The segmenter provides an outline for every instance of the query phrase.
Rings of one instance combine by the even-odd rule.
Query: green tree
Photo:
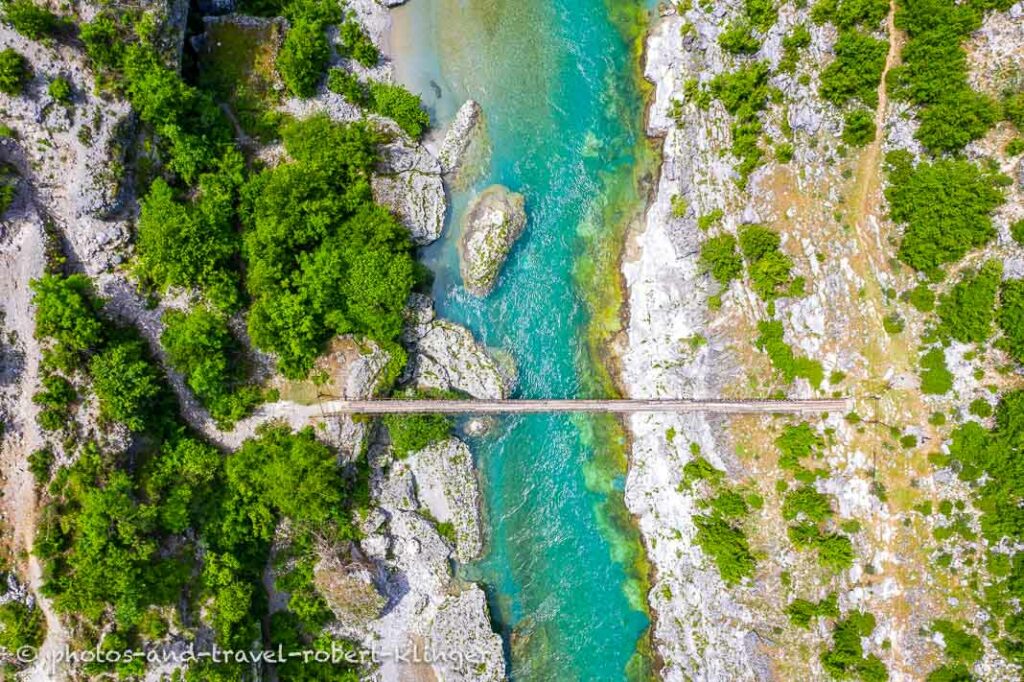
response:
[[[142,341],[128,340],[110,345],[91,359],[89,367],[94,383],[94,389],[100,405],[100,414],[105,418],[121,422],[135,432],[145,428],[155,409],[163,388],[160,376],[145,352]]]
[[[329,61],[330,50],[324,30],[320,24],[307,21],[299,21],[290,27],[277,57],[277,67],[285,84],[293,95],[304,98],[313,96]]]
[[[11,48],[0,50],[0,92],[13,96],[19,95],[30,76],[30,68],[27,59],[22,55]]]
[[[742,272],[742,260],[736,250],[736,240],[730,233],[708,238],[701,246],[700,262],[702,267],[707,271],[724,287],[728,287],[731,281],[739,277]]]
[[[59,17],[46,8],[38,6],[31,0],[5,0],[2,5],[2,18],[4,22],[9,24],[19,33],[32,40],[39,40],[53,35],[64,25]]]
[[[842,138],[845,143],[857,147],[862,146],[874,140],[876,129],[873,112],[862,109],[856,109],[846,114],[844,118],[844,128],[842,134]]]
[[[984,343],[990,335],[995,312],[996,299],[1002,275],[1002,262],[997,260],[989,260],[976,272],[965,274],[961,279],[946,295],[942,296],[938,306],[937,312],[942,324],[942,330],[953,338],[964,343]]]
[[[103,324],[97,316],[101,305],[93,296],[89,279],[85,275],[75,274],[65,277],[49,274],[29,283],[33,293],[33,303],[36,307],[35,336],[40,339],[51,338],[64,350],[73,355],[95,349],[103,340]]]
[[[854,98],[873,108],[878,104],[877,89],[884,66],[888,48],[887,41],[877,39],[855,30],[842,31],[835,47],[836,58],[822,71],[820,93],[823,98],[839,107]]]

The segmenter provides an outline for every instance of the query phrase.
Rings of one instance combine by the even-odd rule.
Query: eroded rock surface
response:
[[[501,270],[513,246],[522,233],[526,223],[525,198],[501,185],[492,185],[479,194],[466,210],[459,242],[460,269],[466,289],[478,296],[486,296],[493,290]]]

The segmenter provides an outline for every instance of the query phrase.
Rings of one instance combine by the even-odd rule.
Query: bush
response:
[[[792,624],[805,629],[809,629],[812,619],[819,617],[826,617],[837,618],[839,614],[836,595],[832,593],[816,603],[805,599],[798,598],[789,603],[786,608],[786,612]]]
[[[418,139],[429,126],[430,121],[429,115],[422,107],[420,98],[399,85],[395,85],[373,81],[369,87],[373,110],[382,116],[393,119],[404,132],[414,139]]]
[[[810,31],[805,24],[799,24],[792,29],[782,40],[783,54],[778,67],[779,71],[786,73],[791,73],[795,71],[798,62],[802,51],[809,47],[811,40]]]
[[[16,652],[19,648],[26,647],[37,649],[41,646],[46,632],[45,621],[41,610],[36,606],[30,607],[23,603],[12,599],[0,605],[0,646],[8,652]]]
[[[100,408],[100,414],[103,418],[121,422],[134,432],[145,429],[150,418],[156,412],[157,398],[161,396],[163,389],[162,377],[147,356],[142,341],[130,340],[114,343],[91,359],[89,366]]]
[[[842,134],[843,143],[856,147],[862,146],[874,140],[876,133],[876,127],[873,112],[861,108],[847,113],[844,118],[844,126]]]
[[[359,79],[356,75],[341,68],[336,67],[329,70],[327,80],[328,89],[340,95],[351,104],[362,107],[367,107],[371,105],[369,90]]]
[[[771,301],[790,292],[793,282],[791,275],[792,261],[779,248],[781,241],[777,233],[760,225],[747,225],[740,228],[739,235],[740,249],[747,263],[753,289],[764,301]]]
[[[933,348],[922,356],[920,363],[922,369],[921,376],[921,393],[932,395],[941,395],[947,393],[953,386],[953,376],[945,364],[945,354],[941,348]]]
[[[693,518],[697,529],[695,542],[700,549],[713,560],[724,582],[728,585],[735,585],[753,574],[756,564],[744,533],[719,516],[706,516],[698,515]]]
[[[851,100],[858,100],[872,108],[878,105],[877,91],[888,49],[887,41],[877,39],[855,30],[843,31],[834,47],[836,58],[822,71],[820,95],[826,100],[837,106],[841,106]]]
[[[391,441],[393,452],[397,458],[402,459],[431,445],[449,438],[453,427],[453,422],[451,418],[441,414],[423,414],[421,415],[387,415],[384,419]]]
[[[999,118],[997,106],[988,96],[974,92],[967,87],[954,90],[939,101],[923,109],[919,115],[919,126],[915,136],[919,140],[932,152],[956,152],[973,140],[980,139]]]
[[[1000,290],[1000,308],[997,320],[1003,335],[1003,341],[1009,354],[1018,362],[1024,363],[1024,280],[1018,279],[1012,279],[1003,283]]]
[[[280,370],[292,378],[305,376],[326,341],[336,334],[357,333],[386,343],[396,339],[402,328],[404,307],[415,281],[416,271],[408,231],[386,210],[372,203],[368,176],[376,160],[378,137],[364,124],[338,125],[321,115],[282,126],[284,145],[293,161],[252,176],[243,192],[244,252],[247,261],[246,284],[253,301],[248,320],[250,336],[257,347],[278,354]]]
[[[926,284],[922,282],[909,292],[908,299],[912,306],[920,312],[924,313],[932,311],[935,306],[935,297],[934,293]]]
[[[763,154],[758,144],[763,128],[757,114],[766,107],[769,97],[768,81],[769,69],[767,62],[754,62],[742,66],[734,72],[719,74],[709,84],[711,94],[720,100],[728,112],[736,118],[731,129],[732,140],[731,151],[740,161],[737,169],[740,185],[744,186],[749,176],[760,164]]]
[[[719,34],[718,41],[720,46],[727,52],[738,55],[748,55],[756,53],[760,48],[760,41],[753,35],[752,28],[746,20],[740,19],[732,23],[723,31]]]
[[[170,287],[199,288],[219,307],[230,309],[238,302],[236,261],[238,254],[238,238],[235,228],[235,203],[244,173],[243,161],[238,151],[230,150],[220,162],[218,171],[200,174],[196,191],[190,201],[183,201],[165,181],[159,178],[153,182],[147,195],[143,198],[137,226],[138,273],[162,291]]]
[[[833,633],[833,644],[830,650],[821,655],[821,662],[826,672],[836,679],[856,678],[864,682],[882,682],[888,679],[888,673],[883,663],[873,654],[865,657],[862,644],[862,639],[870,636],[875,629],[876,623],[873,614],[855,611],[848,614],[846,618],[836,623]]]
[[[42,408],[37,416],[37,421],[44,431],[55,431],[63,429],[69,425],[70,419],[71,406],[77,398],[77,393],[71,383],[61,376],[54,374],[45,374],[42,379],[42,389],[33,395],[32,401]]]
[[[991,212],[1003,202],[1002,176],[980,169],[975,165],[963,159],[942,159],[912,166],[909,155],[904,152],[892,152],[887,157],[889,184],[885,192],[890,206],[890,216],[896,222],[906,224],[898,258],[917,270],[931,271],[943,264],[959,260],[969,250],[985,244],[996,235],[991,218]]]
[[[62,103],[70,103],[72,96],[72,89],[68,80],[62,77],[58,77],[49,82],[48,88],[48,94],[55,100]]]
[[[1020,132],[1024,132],[1024,90],[1017,92],[1010,92],[1005,95],[1002,103],[1003,113],[1006,119],[1010,121]]]
[[[937,311],[942,331],[958,341],[965,343],[984,343],[991,334],[991,328],[995,312],[996,297],[1002,276],[1002,262],[997,260],[989,260],[975,273],[965,274],[957,284],[945,295],[941,298]]]
[[[46,275],[29,283],[33,293],[33,303],[36,307],[35,324],[35,335],[37,339],[52,338],[61,350],[71,355],[81,354],[96,347],[104,337],[103,324],[97,317],[101,304],[96,301],[92,294],[90,281],[85,275],[75,274],[67,277],[56,275]]]
[[[47,446],[36,450],[31,453],[28,458],[28,467],[34,478],[38,486],[43,487],[50,481],[52,468],[55,458],[54,454]]]
[[[381,57],[377,48],[363,30],[359,23],[353,20],[349,20],[342,24],[339,30],[340,46],[339,53],[343,56],[352,58],[364,66],[369,67],[375,66]]]
[[[241,346],[231,333],[224,316],[203,308],[197,308],[187,313],[170,311],[164,315],[165,329],[161,336],[161,343],[166,350],[170,366],[184,375],[190,388],[221,428],[229,428],[234,422],[250,413],[261,400],[261,393],[258,388],[244,384]]]
[[[806,378],[813,388],[819,388],[824,377],[823,370],[821,363],[805,357],[796,356],[789,345],[783,339],[784,332],[782,322],[775,320],[758,322],[759,337],[755,340],[755,346],[760,350],[766,352],[774,368],[781,373],[784,380],[789,384],[797,378]]]
[[[301,21],[292,25],[289,29],[277,57],[277,68],[285,84],[291,93],[297,97],[306,98],[313,96],[330,58],[330,50],[324,30],[319,24]]]
[[[812,6],[811,17],[816,24],[831,23],[841,29],[851,28],[857,26],[862,26],[870,30],[876,28],[889,12],[889,3],[885,0],[819,0]]]
[[[742,261],[736,250],[736,240],[730,233],[708,238],[701,246],[700,262],[702,267],[714,277],[723,287],[727,287],[731,281],[739,277],[742,272]]]
[[[13,96],[20,94],[24,86],[28,82],[30,75],[29,65],[26,58],[11,48],[0,51],[0,92]]]
[[[1024,246],[1024,219],[1017,221],[1010,225],[1010,232],[1012,239],[1020,245]]]
[[[90,22],[82,23],[79,28],[79,37],[83,42],[86,53],[92,62],[95,68],[113,69],[119,67],[124,53],[124,45],[116,23],[109,15],[100,14]]]
[[[63,23],[58,16],[46,8],[38,6],[31,0],[5,0],[2,7],[2,18],[4,22],[9,24],[19,33],[32,40],[39,40],[53,35],[62,27]]]
[[[828,496],[817,491],[813,486],[805,485],[789,492],[785,496],[782,508],[782,517],[787,520],[793,520],[801,517],[812,522],[820,522],[832,516],[832,509]]]

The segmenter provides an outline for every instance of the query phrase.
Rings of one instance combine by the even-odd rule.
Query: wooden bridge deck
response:
[[[417,400],[383,399],[379,400],[331,400],[320,403],[320,411],[325,414],[415,414],[420,413],[461,414],[550,413],[614,413],[627,414],[649,412],[748,414],[849,412],[852,408],[852,399],[766,400],[628,399],[606,399],[584,400],[577,399],[505,400]]]

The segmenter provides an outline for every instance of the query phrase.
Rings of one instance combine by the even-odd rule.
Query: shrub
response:
[[[862,146],[874,140],[876,132],[876,127],[873,114],[870,110],[858,109],[847,113],[844,118],[844,126],[841,139],[847,144],[856,147]]]
[[[712,226],[721,221],[724,216],[724,210],[717,208],[704,215],[698,217],[697,222],[697,227],[703,231],[707,231]],[[1022,226],[1024,226],[1024,221],[1021,221]]]
[[[1024,137],[1017,137],[1007,143],[1004,149],[1005,153],[1008,157],[1014,157],[1024,153]]]
[[[356,75],[341,68],[336,67],[329,70],[327,80],[328,89],[340,95],[351,104],[362,107],[367,107],[371,105],[369,90],[359,79]]]
[[[876,28],[889,11],[889,5],[887,0],[819,0],[812,6],[811,17],[814,22],[818,24],[829,22],[841,29],[862,26],[870,30]]]
[[[39,487],[45,486],[49,481],[51,477],[51,472],[55,457],[52,451],[47,446],[36,450],[31,453],[28,458],[28,467]]]
[[[1000,290],[1000,308],[997,320],[1003,335],[1003,341],[1009,354],[1018,362],[1024,363],[1024,279],[1012,279],[1003,283]]]
[[[862,644],[862,638],[869,637],[875,629],[876,623],[873,614],[855,611],[848,614],[846,618],[836,623],[833,633],[833,644],[831,649],[821,655],[821,662],[826,672],[836,679],[858,678],[863,682],[882,682],[888,679],[888,674],[884,665],[874,654],[865,657]]]
[[[363,124],[340,125],[332,122],[324,115],[284,125],[281,130],[286,150],[294,160],[252,176],[243,191],[244,254],[247,261],[246,284],[253,301],[248,320],[250,336],[258,348],[277,353],[281,370],[287,377],[304,377],[327,340],[336,334],[356,332],[386,343],[396,339],[402,328],[404,306],[415,281],[415,269],[409,233],[388,211],[372,203],[368,177],[377,157],[377,136]]]
[[[1020,132],[1024,132],[1024,90],[1017,92],[1010,92],[1005,95],[1002,103],[1003,113],[1006,119],[1010,121]]]
[[[352,58],[364,66],[369,67],[376,65],[380,58],[380,54],[377,48],[363,30],[359,23],[350,19],[341,25],[339,31],[340,46],[339,53],[343,56]]]
[[[909,292],[908,299],[912,306],[920,312],[929,312],[933,310],[935,305],[935,297],[934,293],[926,284],[922,282]]]
[[[888,48],[887,41],[877,39],[855,30],[843,31],[835,46],[836,57],[822,72],[820,93],[823,98],[839,107],[854,98],[873,108],[878,104],[877,89],[884,66]]]
[[[805,378],[815,388],[819,388],[824,376],[821,363],[805,357],[796,356],[789,345],[783,339],[784,332],[782,322],[775,320],[758,322],[759,337],[755,340],[755,346],[760,350],[766,352],[774,368],[781,373],[784,380],[789,384],[797,378]]]
[[[767,62],[760,61],[744,65],[735,71],[718,75],[709,83],[709,90],[712,95],[720,100],[728,112],[736,118],[731,128],[732,140],[731,151],[740,161],[738,168],[740,186],[744,186],[748,177],[760,164],[763,154],[758,144],[763,128],[757,114],[766,107],[769,97],[768,81],[769,69]]]
[[[786,612],[792,624],[805,629],[809,629],[812,619],[819,617],[826,617],[837,618],[839,614],[836,595],[832,593],[816,603],[805,599],[798,598],[789,603],[786,608]]]
[[[90,281],[85,275],[76,274],[66,277],[55,275],[46,275],[29,283],[33,293],[33,303],[36,307],[35,324],[35,336],[40,339],[51,338],[64,350],[71,354],[80,354],[95,348],[103,339],[103,325],[97,316],[100,306],[92,294]]]
[[[19,601],[11,600],[0,605],[0,646],[9,652],[14,652],[23,647],[29,647],[35,650],[42,644],[46,629],[42,611],[36,606],[31,607]]]
[[[1024,246],[1024,219],[1021,219],[1010,225],[1010,232],[1012,239],[1020,245]]]
[[[55,100],[62,103],[67,103],[71,102],[72,92],[71,86],[68,80],[62,77],[57,77],[50,82],[48,86],[48,94]]]
[[[898,258],[917,270],[930,271],[943,264],[958,260],[969,250],[987,243],[995,234],[990,213],[1003,202],[1000,176],[980,169],[975,165],[962,159],[942,159],[912,166],[908,155],[902,151],[887,155],[889,184],[885,192],[893,221],[906,224]]]
[[[701,246],[700,262],[702,267],[712,275],[723,287],[727,287],[731,281],[739,277],[742,271],[742,261],[736,250],[736,240],[730,233],[708,238]]]
[[[792,520],[802,517],[812,522],[818,522],[823,521],[832,515],[832,509],[828,496],[816,490],[813,486],[805,485],[787,493],[784,499],[782,509],[782,517],[787,520]]]
[[[971,141],[981,138],[998,119],[998,110],[995,104],[988,96],[974,92],[967,87],[954,90],[937,102],[923,109],[919,115],[919,126],[915,136],[932,152],[954,152],[962,148]]]
[[[190,201],[182,201],[169,184],[159,178],[153,182],[147,195],[143,198],[137,226],[138,274],[162,290],[172,287],[199,288],[218,306],[230,309],[238,302],[236,260],[238,253],[238,238],[235,229],[235,203],[244,172],[241,155],[232,149],[225,156],[216,172],[202,173],[198,179],[197,191]]]
[[[11,48],[0,51],[0,92],[13,96],[20,94],[24,86],[28,82],[30,74],[29,65],[25,57]]]
[[[90,22],[82,23],[78,34],[84,45],[86,53],[95,67],[100,68],[112,69],[119,66],[124,52],[122,39],[115,21],[108,15],[100,14]]]
[[[809,47],[811,40],[810,31],[805,24],[798,24],[782,39],[783,54],[778,67],[779,71],[786,73],[791,73],[795,71],[798,62],[802,51]]]
[[[970,402],[968,410],[970,414],[977,416],[981,418],[986,418],[992,415],[993,410],[988,401],[983,398],[978,398]]]
[[[971,666],[981,659],[984,649],[980,638],[975,635],[969,633],[962,628],[947,620],[937,620],[932,623],[932,630],[943,635],[944,649],[945,655],[951,662],[960,663]]]
[[[921,390],[923,394],[937,395],[946,394],[953,386],[953,376],[945,364],[945,354],[941,348],[933,348],[922,356],[920,363],[922,369],[921,376]]]
[[[31,0],[5,0],[2,7],[2,17],[4,22],[9,24],[19,33],[32,40],[39,40],[53,35],[62,27],[63,23],[58,16],[46,8],[38,6]]]
[[[161,336],[161,343],[166,350],[170,366],[184,375],[190,388],[221,428],[229,428],[234,422],[248,414],[261,401],[261,393],[258,388],[244,384],[242,367],[241,346],[232,334],[223,315],[200,307],[189,312],[169,311],[164,317],[165,329]]]
[[[792,261],[779,250],[780,240],[778,234],[767,228],[757,225],[747,225],[740,228],[739,235],[739,243],[741,251],[747,262],[753,290],[765,301],[770,301],[789,292],[792,287],[791,269]]]
[[[779,163],[784,164],[792,160],[795,151],[793,143],[784,142],[777,145],[776,144],[775,151],[776,158]]]
[[[373,81],[369,87],[373,110],[380,115],[393,119],[404,132],[414,139],[418,139],[429,126],[430,121],[429,115],[423,108],[419,97],[411,93],[402,86]]]
[[[133,431],[141,431],[146,427],[148,418],[156,412],[157,398],[161,396],[163,387],[160,375],[146,354],[142,341],[129,340],[112,344],[91,359],[89,368],[102,417],[120,422]]]
[[[697,515],[693,518],[697,529],[695,542],[700,549],[713,560],[724,582],[728,585],[735,585],[753,574],[756,564],[744,533],[721,517]]]
[[[979,271],[967,274],[945,295],[941,298],[937,311],[942,330],[953,338],[964,343],[984,343],[990,335],[995,309],[996,297],[1002,276],[1002,262],[997,260],[990,260],[983,265]]]
[[[756,53],[760,48],[760,41],[753,35],[752,28],[746,20],[740,19],[730,24],[724,31],[719,34],[718,41],[720,46],[729,53],[739,55],[747,55]]]
[[[293,95],[303,98],[312,97],[328,63],[330,55],[330,50],[324,30],[319,24],[303,21],[299,21],[290,27],[277,57],[277,68],[286,86]]]
[[[423,414],[421,415],[387,415],[384,419],[391,441],[393,452],[397,458],[402,459],[435,443],[448,439],[451,435],[453,424],[452,418],[438,414]]]
[[[42,407],[37,416],[38,423],[45,431],[56,431],[65,428],[70,422],[70,409],[77,397],[77,393],[71,383],[61,376],[54,374],[45,374],[42,379],[42,389],[33,395],[32,402]]]

